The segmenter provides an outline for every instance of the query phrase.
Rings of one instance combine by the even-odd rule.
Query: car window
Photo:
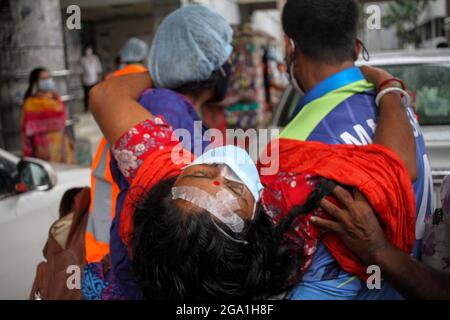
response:
[[[431,64],[422,64],[383,67],[395,76],[404,80],[407,85],[409,90],[414,93],[416,111],[419,117],[420,124],[425,125],[439,125],[450,124],[450,92],[448,85],[450,82],[450,63],[435,63]]]
[[[17,168],[15,164],[11,162],[4,158],[0,157],[0,201],[15,192],[15,185],[17,181]]]
[[[49,185],[50,183],[49,178],[46,172],[40,165],[33,163],[27,163],[25,169],[22,170],[20,180],[25,184],[31,186],[42,186]]]

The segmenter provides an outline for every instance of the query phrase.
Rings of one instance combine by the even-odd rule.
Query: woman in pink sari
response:
[[[55,86],[48,70],[44,68],[36,68],[31,73],[29,79],[29,86],[25,95],[21,120],[21,134],[23,150],[23,156],[28,157],[34,157],[53,162],[70,163],[74,163],[74,153],[72,141],[66,130],[67,110],[65,105],[55,91]]]

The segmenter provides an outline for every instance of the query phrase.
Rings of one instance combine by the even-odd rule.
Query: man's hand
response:
[[[373,84],[377,87],[383,82],[390,79],[394,78],[394,76],[385,70],[384,69],[368,66],[361,66],[360,69],[367,81],[372,83]]]
[[[336,232],[345,245],[359,257],[363,261],[368,264],[375,264],[375,256],[378,251],[390,246],[370,205],[363,195],[358,191],[353,191],[354,197],[342,187],[339,186],[334,189],[333,194],[336,199],[343,205],[342,209],[325,199],[322,200],[321,207],[328,212],[331,216],[335,218],[335,221],[330,220],[317,217],[312,217],[311,222],[323,229]]]

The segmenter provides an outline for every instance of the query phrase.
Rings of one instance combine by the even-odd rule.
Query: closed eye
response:
[[[225,184],[232,192],[238,196],[242,196],[244,192],[244,185],[239,183],[229,182]]]
[[[190,174],[189,175],[189,176],[196,177],[203,177],[207,178],[208,176],[206,172],[202,170],[194,172]]]

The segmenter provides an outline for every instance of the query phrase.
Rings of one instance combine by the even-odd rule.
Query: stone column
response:
[[[43,66],[57,73],[65,69],[65,64],[63,32],[60,4],[59,0],[2,0],[0,11],[0,135],[0,147],[20,154],[21,149],[19,129],[21,106],[28,83],[28,76],[30,71],[39,66]],[[57,78],[57,85],[60,92],[65,90],[65,78]]]

